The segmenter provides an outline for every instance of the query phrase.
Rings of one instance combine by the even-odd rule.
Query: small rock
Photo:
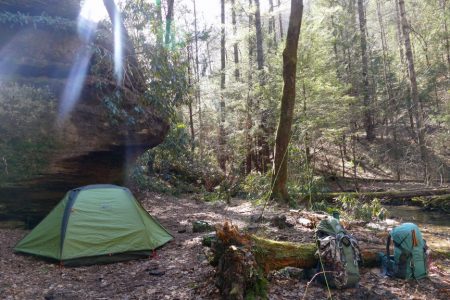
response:
[[[273,217],[271,221],[271,225],[276,227],[280,229],[284,229],[288,227],[292,227],[295,225],[288,222],[287,223],[287,219],[285,215],[280,215],[282,216],[277,216]]]
[[[193,232],[195,233],[202,232],[206,232],[214,230],[213,226],[208,223],[209,222],[203,221],[196,221],[194,222],[193,223]]]
[[[281,235],[277,237],[277,240],[282,241],[286,241],[290,238],[289,237],[284,235]]]
[[[259,214],[254,214],[250,216],[250,222],[255,223],[261,222],[265,221],[265,219],[262,215],[261,213],[257,213]]]
[[[278,274],[284,277],[290,278],[293,279],[297,279],[299,280],[304,278],[305,276],[304,270],[302,269],[297,268],[293,267],[286,267],[278,271]]]
[[[313,228],[314,226],[313,222],[310,220],[302,217],[298,219],[297,222],[304,227],[309,228]]]
[[[212,244],[217,241],[217,237],[215,233],[210,233],[204,236],[203,235],[202,241],[202,245],[206,247],[212,247]]]
[[[44,294],[44,299],[49,300],[63,300],[67,299],[68,300],[72,300],[79,299],[79,298],[76,293],[76,292],[68,290],[50,290],[45,296]]]
[[[156,276],[163,276],[165,273],[165,271],[161,270],[156,270],[158,269],[149,271],[149,275]]]

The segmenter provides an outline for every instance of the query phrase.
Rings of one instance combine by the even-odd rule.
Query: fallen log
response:
[[[425,196],[417,197],[413,199],[412,198],[412,203],[423,207],[426,209],[437,209],[443,211],[447,213],[450,213],[450,194],[443,194],[445,195]]]
[[[240,232],[237,227],[227,222],[225,224],[216,226],[216,239],[211,242],[211,236],[207,236],[203,244],[210,245],[214,255],[211,264],[217,268],[216,279],[215,283],[221,292],[223,299],[243,299],[245,295],[264,296],[266,284],[267,286],[266,277],[269,272],[282,269],[286,267],[294,267],[302,269],[312,269],[317,266],[318,260],[315,255],[317,248],[315,243],[297,243],[276,241]],[[361,253],[363,261],[363,266],[370,267],[377,265],[377,253],[383,251],[383,247],[379,246],[372,249],[362,249]]]
[[[224,252],[226,248],[232,245],[240,247],[245,247],[251,250],[255,257],[256,261],[266,274],[271,271],[278,270],[288,266],[306,269],[317,267],[318,259],[314,256],[317,249],[316,243],[297,243],[278,241],[267,239],[253,235],[244,234],[240,232],[237,227],[226,222],[223,226],[216,226],[216,233],[219,241],[213,247],[216,254],[220,255]],[[376,254],[386,250],[381,246],[375,246],[371,249],[361,249],[361,253],[363,261],[363,266],[370,267],[376,265]]]
[[[319,195],[318,197],[320,200],[331,201],[338,197],[343,195],[370,200],[376,198],[380,199],[387,202],[397,201],[402,202],[406,202],[410,201],[414,198],[419,197],[429,197],[446,195],[450,195],[450,188],[442,188],[438,189],[422,189],[418,190],[398,191],[391,191],[369,192],[340,192],[324,193]]]
[[[289,266],[304,269],[308,269],[315,268],[319,262],[315,255],[317,248],[316,243],[297,243],[277,241],[251,236],[252,246],[252,251],[254,254],[257,262],[262,268],[266,274],[271,271],[278,270]],[[361,249],[362,263],[364,267],[372,267],[377,265],[377,253],[379,252],[386,251],[381,247],[370,249]]]

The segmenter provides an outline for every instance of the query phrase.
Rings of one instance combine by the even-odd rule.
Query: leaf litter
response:
[[[141,195],[143,205],[167,229],[174,235],[174,240],[156,251],[156,256],[146,259],[110,264],[68,268],[33,257],[13,253],[13,246],[28,232],[20,229],[0,229],[0,299],[175,299],[220,299],[219,292],[214,284],[215,269],[209,265],[207,257],[208,248],[202,246],[202,237],[206,233],[193,233],[191,224],[196,221],[203,221],[213,224],[230,221],[242,228],[247,228],[250,232],[274,239],[296,242],[312,242],[314,231],[311,224],[317,222],[317,214],[273,206],[268,206],[261,219],[261,206],[253,206],[247,201],[233,199],[233,205],[227,206],[224,202],[206,203],[186,197],[179,198],[151,193]],[[379,269],[362,269],[359,287],[343,290],[331,290],[333,299],[450,299],[449,259],[443,258],[431,263],[429,278],[417,282],[383,277]],[[275,272],[269,276],[269,299],[328,299],[328,292],[324,286],[314,282],[309,285],[306,296],[305,291],[308,279],[291,278],[282,272]],[[383,240],[379,233],[361,224],[349,224],[352,232],[362,241],[362,247],[376,246],[380,247]],[[281,216],[290,226],[271,226],[272,218]]]

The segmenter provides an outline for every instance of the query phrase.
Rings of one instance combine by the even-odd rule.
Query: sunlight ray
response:
[[[117,82],[120,87],[123,77],[123,37],[121,16],[119,11],[117,8],[115,11],[115,15],[113,27],[114,35],[114,71]]]
[[[78,35],[82,42],[82,44],[78,50],[78,54],[72,66],[62,97],[60,104],[58,118],[58,122],[64,121],[69,115],[74,108],[80,96],[86,76],[88,71],[89,63],[93,53],[93,51],[90,44],[94,38],[98,22],[94,17],[93,10],[95,1],[86,1],[83,5],[78,20]]]

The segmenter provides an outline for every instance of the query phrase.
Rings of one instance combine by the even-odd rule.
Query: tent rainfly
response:
[[[69,191],[54,209],[26,236],[15,246],[14,251],[35,255],[59,261],[64,265],[71,266],[113,262],[139,258],[148,257],[154,249],[163,245],[173,238],[136,200],[127,188],[113,185],[89,185]]]

